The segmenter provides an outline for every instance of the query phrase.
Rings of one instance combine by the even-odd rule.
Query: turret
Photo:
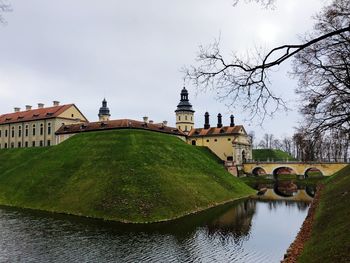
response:
[[[110,116],[110,111],[107,105],[107,102],[105,98],[102,102],[102,107],[100,107],[98,117],[99,117],[99,121],[108,121],[111,115]]]
[[[210,116],[208,112],[206,112],[204,116],[205,116],[204,129],[209,129],[210,127],[209,116]]]
[[[230,127],[234,127],[235,125],[234,121],[234,117],[232,114],[230,117]]]
[[[185,86],[181,91],[180,97],[180,101],[175,111],[176,115],[176,127],[186,133],[188,133],[193,127],[194,129],[194,112],[195,112],[192,108],[192,106],[189,101],[187,88],[186,90]]]
[[[219,113],[217,117],[218,117],[217,129],[218,128],[222,128],[223,124],[222,126],[222,115]]]

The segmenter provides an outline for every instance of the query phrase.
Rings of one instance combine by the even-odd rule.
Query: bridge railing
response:
[[[278,159],[269,158],[265,159],[249,159],[244,161],[244,163],[287,163],[305,163],[309,164],[324,163],[349,163],[350,165],[350,158],[324,159],[313,161],[308,161],[292,160],[287,158],[283,159]]]

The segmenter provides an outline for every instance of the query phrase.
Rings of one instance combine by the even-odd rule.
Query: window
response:
[[[185,127],[185,131],[187,131],[187,124]]]
[[[11,148],[14,148],[14,142],[11,142]]]
[[[41,147],[43,147],[43,142],[44,141],[40,140],[39,145]]]
[[[209,142],[209,139],[207,139],[206,142]]]
[[[25,142],[25,146],[27,149],[28,145],[28,141]]]
[[[35,147],[35,141],[32,142],[32,147]]]
[[[8,148],[8,144],[6,142],[5,144],[5,148]]]
[[[29,132],[29,128],[27,124],[25,127],[25,136],[28,137]]]
[[[71,114],[72,119],[74,116],[74,114]]]
[[[2,135],[2,131],[0,129],[0,139]]]
[[[228,138],[228,141],[231,141],[231,138]]]
[[[18,135],[18,137],[21,137],[22,135],[22,128],[23,127],[19,126]]]
[[[18,148],[21,148],[21,142],[18,142]]]
[[[185,119],[187,122],[187,117],[189,116],[185,115]]]
[[[191,121],[193,121],[193,117],[191,115]]]
[[[181,121],[181,116],[180,117],[179,115],[178,120]]]
[[[5,137],[8,137],[8,130],[5,130]],[[6,146],[6,148],[7,148],[7,147]]]
[[[215,142],[217,142],[217,139],[214,139]]]
[[[43,124],[40,124],[40,135],[43,135],[44,131]]]
[[[32,135],[35,136],[36,134],[36,129],[35,124],[33,124],[32,129]]]
[[[47,132],[48,135],[51,135],[51,123],[48,123]]]
[[[14,138],[15,134],[15,130],[13,126],[11,129],[11,137]]]
[[[192,140],[192,145],[196,145],[196,140]]]
[[[51,141],[49,140],[47,140],[47,146],[51,146]]]

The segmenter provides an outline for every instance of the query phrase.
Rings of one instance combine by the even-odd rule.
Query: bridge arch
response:
[[[251,172],[251,174],[258,176],[261,175],[266,175],[267,173],[265,169],[259,166],[258,166],[254,168],[253,168]]]
[[[324,172],[320,171],[322,170],[316,167],[309,167],[307,168],[306,168],[303,174],[304,176],[304,178],[313,177],[320,176],[320,177],[324,176]],[[313,175],[310,173],[314,173],[314,175]]]
[[[279,174],[280,175],[297,175],[297,173],[293,168],[286,166],[280,166],[273,169],[272,174],[275,177],[273,178],[277,178]]]

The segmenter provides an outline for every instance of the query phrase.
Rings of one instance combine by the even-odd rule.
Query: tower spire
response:
[[[110,111],[107,105],[107,102],[105,98],[104,98],[102,102],[102,107],[100,107],[98,117],[99,117],[99,121],[108,121],[111,115],[110,116]]]

